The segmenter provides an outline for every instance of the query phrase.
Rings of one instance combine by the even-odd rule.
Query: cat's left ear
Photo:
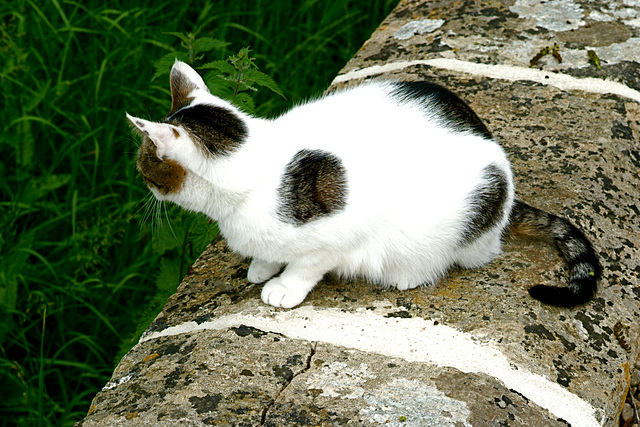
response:
[[[127,118],[135,130],[142,135],[149,137],[156,147],[156,153],[159,159],[165,156],[171,145],[179,135],[176,127],[166,123],[155,123],[126,114]]]
[[[169,116],[181,108],[189,104],[194,98],[190,96],[192,92],[199,89],[210,92],[200,75],[191,67],[186,63],[176,60],[172,68],[170,75],[170,81],[172,97],[172,104]]]

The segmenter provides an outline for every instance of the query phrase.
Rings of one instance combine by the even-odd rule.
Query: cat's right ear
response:
[[[172,103],[170,115],[188,104],[193,100],[192,91],[199,90],[209,91],[201,76],[191,67],[186,63],[176,60],[172,68],[170,76],[170,81],[172,97]]]
[[[152,122],[132,116],[127,113],[126,116],[135,131],[141,135],[145,135],[153,142],[156,147],[156,155],[160,160],[164,157],[179,134],[175,127],[166,123],[156,123]]]

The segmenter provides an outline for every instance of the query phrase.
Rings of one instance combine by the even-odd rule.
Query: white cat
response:
[[[266,282],[261,293],[264,303],[287,308],[299,305],[328,271],[347,277],[358,277],[402,290],[435,283],[454,265],[471,268],[483,266],[500,254],[502,237],[509,228],[553,237],[570,268],[569,287],[533,286],[530,295],[546,303],[569,306],[586,302],[595,292],[600,267],[591,245],[581,232],[565,220],[535,209],[515,199],[510,161],[484,125],[466,104],[444,88],[425,82],[371,82],[296,107],[274,121],[252,117],[210,93],[201,77],[185,63],[176,62],[171,73],[172,109],[160,124],[126,115],[143,139],[138,158],[138,169],[156,197],[205,214],[217,222],[231,249],[253,259],[247,275],[251,283]]]

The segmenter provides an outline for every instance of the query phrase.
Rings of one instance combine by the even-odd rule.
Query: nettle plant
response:
[[[219,97],[229,101],[249,114],[256,114],[255,105],[253,95],[259,89],[255,86],[264,87],[285,98],[283,93],[272,77],[260,71],[255,63],[255,58],[251,57],[249,47],[242,47],[237,54],[229,56],[226,60],[218,60],[197,65],[197,63],[203,60],[205,52],[226,47],[228,43],[208,37],[197,38],[194,33],[168,33],[179,38],[184,51],[170,53],[162,57],[155,63],[156,69],[154,79],[169,73],[176,59],[186,62],[193,67],[200,70],[210,70],[204,74],[204,80],[212,93]]]

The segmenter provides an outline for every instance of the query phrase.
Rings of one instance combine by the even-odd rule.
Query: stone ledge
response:
[[[204,253],[136,347],[126,355],[80,425],[380,425],[575,425],[616,425],[630,382],[630,372],[638,359],[640,280],[640,179],[640,106],[634,95],[639,88],[640,51],[631,49],[640,37],[640,25],[621,2],[547,2],[545,11],[519,1],[502,3],[402,1],[341,73],[333,88],[356,83],[363,77],[433,80],[454,90],[471,105],[507,150],[513,162],[519,196],[532,205],[569,218],[591,238],[603,261],[604,275],[598,295],[589,305],[570,310],[544,306],[529,297],[527,288],[538,283],[564,283],[567,272],[554,249],[543,243],[509,239],[503,256],[481,270],[455,270],[437,286],[401,292],[327,277],[299,307],[290,311],[266,306],[260,301],[260,286],[246,283],[247,261],[229,251],[223,239],[216,240]],[[527,70],[531,58],[543,47],[558,41],[566,61],[559,65],[551,56],[539,61],[550,82],[531,80],[524,72],[508,78],[471,67],[465,71],[444,67],[441,59]],[[632,92],[558,87],[551,75],[596,79],[603,88],[610,79]],[[599,70],[579,55],[593,48],[604,62]],[[443,21],[420,23],[396,37],[401,27],[427,19]],[[623,341],[613,332],[617,323],[625,324]],[[621,15],[613,21],[605,21],[607,15]]]

